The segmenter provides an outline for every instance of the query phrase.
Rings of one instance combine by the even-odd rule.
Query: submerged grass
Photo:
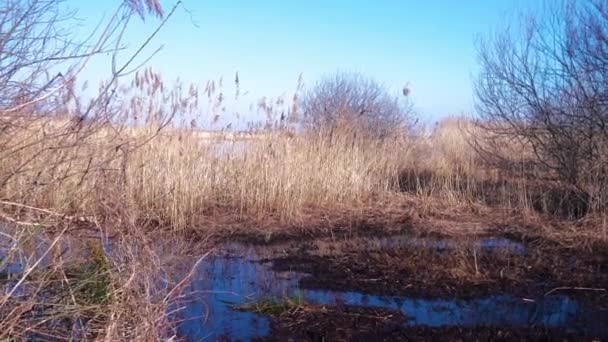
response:
[[[80,305],[102,305],[111,302],[113,290],[110,277],[111,267],[110,263],[103,250],[103,247],[98,243],[90,241],[87,244],[90,255],[89,260],[74,266],[70,269],[66,270],[67,285],[76,303]]]
[[[155,238],[132,229],[129,235],[112,238],[110,243],[107,235],[88,229],[81,230],[69,229],[54,233],[49,229],[32,234],[28,228],[13,224],[0,224],[2,235],[17,237],[9,245],[4,238],[2,250],[9,249],[15,252],[4,255],[7,262],[19,266],[13,277],[0,283],[3,292],[0,298],[0,326],[4,328],[0,333],[0,338],[15,338],[21,340],[144,340],[154,340],[173,337],[175,333],[167,315],[167,309],[179,293],[182,277],[170,276],[173,265],[169,266],[172,257],[156,242],[160,237]],[[169,241],[182,253],[187,253],[188,248],[166,236],[159,240]]]
[[[235,307],[236,310],[252,312],[272,316],[279,316],[290,311],[302,308],[307,304],[302,296],[296,296],[295,297],[279,299],[265,299],[254,302],[241,305]]]

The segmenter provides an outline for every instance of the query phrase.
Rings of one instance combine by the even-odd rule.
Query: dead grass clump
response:
[[[178,293],[179,278],[166,278],[164,271],[171,261],[171,256],[161,257],[151,238],[145,235],[127,235],[111,239],[97,230],[76,230],[65,228],[58,232],[15,225],[2,225],[2,265],[11,267],[12,273],[0,282],[4,294],[0,297],[1,327],[0,337],[7,338],[58,340],[156,340],[173,336],[174,332],[167,313]]]

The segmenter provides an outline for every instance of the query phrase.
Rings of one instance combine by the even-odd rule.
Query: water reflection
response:
[[[379,307],[402,311],[409,319],[407,325],[422,325],[435,327],[456,325],[469,327],[486,325],[516,327],[542,326],[547,327],[560,327],[582,332],[605,332],[608,313],[591,311],[576,301],[566,296],[549,296],[532,300],[506,295],[467,300],[423,299],[383,296],[374,296],[356,292],[341,292],[299,289],[298,282],[302,275],[291,272],[273,272],[270,264],[254,261],[266,258],[264,249],[240,246],[232,244],[229,253],[210,257],[201,264],[194,280],[187,291],[186,299],[178,316],[181,321],[179,334],[192,341],[223,338],[230,340],[247,340],[257,337],[262,337],[270,333],[270,321],[266,316],[233,310],[233,306],[271,297],[275,298],[299,296],[312,303],[327,304],[341,304]]]
[[[297,276],[290,272],[271,272],[269,265],[265,265],[251,261],[250,257],[238,257],[212,256],[203,262],[198,270],[196,280],[191,283],[183,309],[180,313],[180,319],[184,320],[180,327],[180,334],[193,341],[197,341],[208,338],[213,341],[222,336],[231,340],[246,340],[256,337],[262,337],[270,333],[270,323],[267,317],[252,313],[233,310],[233,306],[249,302],[272,295],[277,296],[290,296],[297,287]]]

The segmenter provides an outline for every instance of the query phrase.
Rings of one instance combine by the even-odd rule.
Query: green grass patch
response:
[[[263,299],[256,302],[240,305],[235,307],[236,310],[253,312],[270,316],[279,316],[284,313],[299,307],[303,307],[306,303],[301,295],[296,297],[279,299],[274,298],[268,299]]]
[[[70,289],[78,304],[83,305],[101,305],[106,304],[111,300],[112,294],[112,284],[110,276],[111,266],[100,244],[99,243],[89,242],[87,244],[90,254],[89,260],[73,267],[66,272],[69,281]]]

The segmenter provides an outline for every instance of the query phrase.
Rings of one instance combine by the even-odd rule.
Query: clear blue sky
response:
[[[152,47],[164,46],[164,50],[148,64],[170,79],[178,77],[186,81],[202,83],[223,76],[225,80],[233,80],[235,71],[239,72],[242,89],[250,91],[252,98],[293,93],[300,72],[308,86],[323,75],[337,71],[357,71],[383,82],[397,93],[407,82],[410,86],[412,99],[421,118],[430,121],[444,116],[473,112],[472,77],[476,71],[475,41],[477,36],[495,29],[516,12],[540,1],[508,0],[499,1],[471,0],[452,1],[442,0],[323,0],[301,1],[275,0],[232,0],[212,1],[184,0],[186,10],[180,9],[153,43]],[[72,6],[79,9],[79,17],[87,19],[86,26],[98,21],[103,13],[108,13],[120,0],[106,1],[72,1]],[[134,46],[157,22],[148,18],[145,24],[138,23],[129,31],[127,41]],[[91,68],[86,72],[93,78],[101,73],[101,66]],[[162,1],[166,11],[171,8],[173,0]]]

